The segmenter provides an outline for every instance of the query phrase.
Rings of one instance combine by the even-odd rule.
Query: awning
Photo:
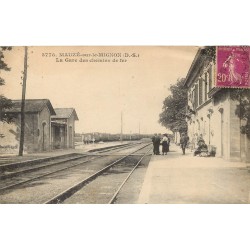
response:
[[[66,126],[67,124],[67,123],[62,121],[51,121],[51,125],[54,126],[52,125],[57,126],[63,126],[61,125]]]

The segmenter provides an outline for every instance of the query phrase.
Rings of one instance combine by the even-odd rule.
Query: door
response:
[[[45,141],[45,131],[46,123],[44,123],[46,122],[42,123],[42,150],[45,151],[46,150]]]
[[[73,130],[71,126],[69,128],[69,147],[72,148],[73,148]]]
[[[221,157],[225,156],[224,155],[224,144],[223,146],[224,142],[223,144],[224,140],[224,132],[225,134],[224,127],[224,112],[225,111],[221,110]]]

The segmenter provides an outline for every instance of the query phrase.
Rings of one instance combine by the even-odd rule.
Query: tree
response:
[[[250,137],[250,89],[232,89],[231,92],[231,99],[234,100],[238,101],[238,103],[236,106],[235,114],[241,119],[246,121],[245,125],[242,125],[241,128],[241,132],[242,134],[246,134],[249,139]]]
[[[0,121],[5,122],[10,122],[12,121],[12,117],[8,116],[8,114],[3,111],[12,107],[12,101],[4,96],[2,95],[0,95]],[[0,70],[9,71],[10,71],[10,69],[6,63],[4,61],[4,51],[10,50],[13,48],[11,47],[0,47]],[[5,85],[5,81],[4,79],[0,77],[0,86]]]
[[[10,71],[10,69],[6,63],[5,63],[3,59],[4,59],[4,55],[3,51],[9,50],[13,49],[10,47],[0,47],[0,70]],[[5,84],[5,80],[4,79],[0,77],[0,86]]]
[[[209,59],[209,60],[214,62],[215,64],[216,62],[216,46],[206,46],[205,48],[201,50],[201,53],[200,58],[202,58]]]
[[[171,95],[166,98],[163,103],[162,113],[160,113],[159,123],[169,129],[173,132],[178,132],[182,133],[187,131],[187,124],[185,120],[186,116],[186,109],[188,101],[187,96],[187,87],[184,86],[184,82],[185,80],[183,77],[182,79],[178,79],[176,84],[170,86]]]
[[[13,105],[11,100],[2,95],[0,95],[0,121],[9,123],[13,121],[13,117],[12,116],[5,112],[3,112],[7,109],[13,108],[12,107]]]

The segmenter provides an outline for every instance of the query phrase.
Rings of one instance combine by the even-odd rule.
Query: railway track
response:
[[[152,146],[139,160],[128,174],[125,179],[118,188],[112,197],[109,201],[108,204],[114,204],[116,200],[118,195],[122,188],[128,180],[135,170],[146,156],[149,152],[152,152]],[[152,156],[152,153],[151,154]]]
[[[38,179],[45,177],[70,168],[76,167],[82,164],[84,164],[96,159],[101,158],[107,156],[104,154],[111,151],[115,152],[135,147],[135,145],[124,145],[117,148],[112,148],[98,151],[98,154],[93,153],[74,156],[61,160],[54,159],[48,163],[37,164],[34,168],[29,166],[20,170],[10,172],[0,175],[0,180],[6,180],[5,182],[1,181],[0,188],[0,192],[9,189],[14,188],[20,185],[31,182]],[[38,172],[47,168],[52,167],[57,169],[43,173]],[[25,174],[35,172],[35,170],[38,175],[29,177],[30,176],[22,176]],[[83,161],[80,159],[86,159]]]
[[[66,157],[66,159],[62,159],[62,156],[42,159],[42,163],[36,163],[36,159],[34,162],[30,161],[27,164],[27,166],[19,166],[13,168],[9,167],[5,167],[3,171],[0,165],[0,180],[2,180],[14,177],[22,174],[27,173],[38,170],[44,168],[53,166],[59,164],[61,164],[72,161],[87,157],[91,155],[97,155],[102,154],[107,152],[114,151],[126,148],[134,147],[134,145],[122,145],[120,146],[114,147],[106,149],[99,149],[96,154],[94,151],[93,153],[73,154],[69,156],[67,154],[64,158]],[[32,165],[36,164],[36,166]],[[22,164],[23,165],[23,161]]]
[[[50,200],[48,197],[54,197],[73,186],[92,175],[101,170],[103,165],[112,167],[130,155],[132,157],[137,158],[143,156],[139,151],[148,146],[148,144],[132,144],[134,145],[125,146],[118,148],[100,151],[96,153],[91,153],[88,155],[82,155],[72,156],[71,159],[60,160],[60,162],[55,162],[45,163],[44,166],[39,165],[37,170],[28,171],[30,170],[24,168],[24,172],[18,173],[11,173],[10,177],[5,177],[1,180],[0,187],[0,203],[14,204],[19,203],[23,204],[30,203],[34,203],[38,204],[45,203]],[[46,165],[53,165],[53,169],[51,172],[51,166]],[[87,158],[82,158],[83,157],[89,157]],[[59,203],[58,201],[54,203]],[[111,165],[112,163],[116,164]],[[94,181],[93,175],[92,177]]]
[[[110,184],[111,179],[115,179],[115,185],[111,185],[109,189],[116,190],[105,193],[107,202],[104,203],[113,204],[116,200],[117,196],[124,185],[129,178],[144,158],[151,151],[152,153],[152,146],[144,152],[142,156],[136,155],[132,155],[135,153],[149,147],[149,143],[131,153],[124,156],[109,164],[103,168],[72,186],[71,187],[45,202],[45,204],[71,203],[79,203],[80,199],[80,203],[103,203],[98,199],[98,195],[104,197],[102,192],[97,195],[93,195],[93,192],[86,192],[83,188],[88,186],[88,190],[90,185],[95,189],[97,188],[102,190],[103,182],[102,185],[94,180],[98,180],[98,178],[105,178],[108,174],[110,178],[106,178],[105,185]],[[91,200],[87,198],[91,196]],[[138,157],[140,159],[133,159]],[[119,178],[116,177],[120,174]],[[118,182],[119,184],[117,188]],[[79,199],[79,195],[81,198]]]

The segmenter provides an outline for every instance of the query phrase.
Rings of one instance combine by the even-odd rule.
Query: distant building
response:
[[[76,112],[74,108],[56,108],[55,111],[56,114],[51,116],[52,137],[52,147],[53,149],[64,148],[74,148],[75,146],[74,140],[75,128],[75,120],[79,120]]]
[[[54,109],[51,103],[48,99],[26,99],[25,104],[25,125],[24,148],[25,152],[36,152],[49,151],[53,149],[70,148],[74,148],[74,144],[75,122],[78,118],[75,109],[71,108],[62,108]],[[12,109],[4,111],[13,117],[13,124],[1,123],[0,127],[3,132],[1,132],[0,149],[0,153],[15,153],[18,151],[20,135],[21,105],[21,100],[14,100]]]
[[[239,118],[235,113],[237,102],[232,100],[230,96],[234,89],[223,89],[215,87],[215,64],[211,57],[204,56],[202,53],[202,49],[199,49],[188,72],[185,83],[188,88],[188,102],[187,113],[188,133],[191,145],[195,146],[198,137],[202,136],[209,148],[216,147],[216,156],[221,157],[227,160],[231,160],[249,162],[250,160],[250,142],[246,135],[240,132],[240,128],[244,121],[239,119]]]

